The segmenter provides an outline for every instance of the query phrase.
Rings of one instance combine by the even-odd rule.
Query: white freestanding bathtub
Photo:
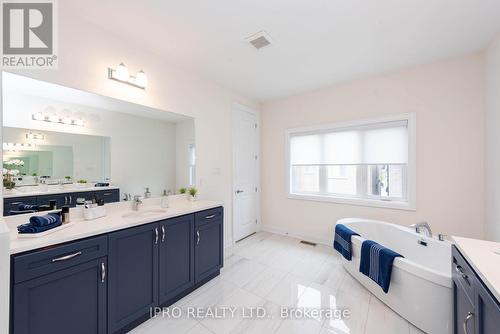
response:
[[[343,224],[361,235],[352,237],[352,261],[347,261],[342,256],[344,268],[373,294],[392,309],[420,329],[429,334],[451,334],[453,330],[452,318],[453,304],[451,269],[451,243],[423,236],[406,227],[379,221],[354,218],[340,219],[336,224]],[[366,276],[359,272],[361,249],[362,242],[367,239],[372,240],[401,254],[405,258],[398,258],[394,260],[390,286],[388,294],[384,293],[381,287]],[[417,241],[423,241],[427,246],[422,245]]]

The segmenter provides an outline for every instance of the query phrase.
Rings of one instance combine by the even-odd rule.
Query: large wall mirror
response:
[[[164,190],[174,193],[176,189],[195,185],[196,181],[194,119],[181,115],[37,80],[14,74],[3,72],[2,83],[3,139],[3,160],[4,198],[62,191],[93,187],[104,183],[119,188],[122,201],[128,195],[143,195],[148,187],[153,196],[160,196]]]

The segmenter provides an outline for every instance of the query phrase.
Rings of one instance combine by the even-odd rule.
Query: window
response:
[[[296,198],[364,205],[410,209],[414,208],[415,189],[414,174],[414,123],[412,114],[405,116],[345,124],[334,125],[318,128],[296,129],[288,130],[289,160],[289,194],[291,198]]]
[[[196,185],[196,164],[195,145],[191,143],[188,147],[188,161],[189,159],[188,165],[189,185],[191,187]]]

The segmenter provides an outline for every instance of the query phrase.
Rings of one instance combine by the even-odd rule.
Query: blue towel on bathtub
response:
[[[365,240],[362,245],[361,252],[360,268],[359,271],[370,278],[380,286],[386,294],[389,291],[393,262],[396,257],[403,257],[402,255],[391,250],[371,240]]]
[[[333,248],[343,255],[343,257],[349,261],[351,261],[352,257],[352,252],[351,237],[354,235],[359,236],[359,234],[353,231],[344,225],[342,224],[337,224],[335,227],[335,234]]]
[[[17,228],[19,233],[23,234],[26,233],[38,233],[43,232],[61,225],[61,220],[58,214],[49,213],[49,214],[42,216],[34,216],[30,217],[30,222],[26,224],[19,225]]]

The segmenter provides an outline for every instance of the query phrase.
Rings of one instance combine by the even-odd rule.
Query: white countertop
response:
[[[58,185],[48,185],[45,191],[42,190],[44,186],[31,186],[15,188],[12,190],[3,189],[3,198],[15,198],[20,197],[35,196],[55,194],[68,193],[79,192],[102,191],[116,189],[120,189],[114,186],[100,187],[90,186],[92,185],[84,186],[78,186],[71,184],[73,185],[63,185],[62,187]]]
[[[142,212],[150,210],[165,210],[165,212],[156,212],[140,218],[124,218],[123,215],[137,212],[131,210],[132,202],[123,202],[106,204],[107,216],[86,222],[83,218],[78,218],[78,209],[72,208],[70,212],[71,220],[74,224],[66,228],[45,236],[34,238],[18,238],[17,226],[26,223],[29,218],[32,214],[2,217],[4,222],[10,230],[10,254],[14,254],[79,239],[97,235],[165,219],[192,213],[221,206],[223,205],[217,202],[205,200],[189,201],[185,198],[181,199],[171,199],[169,208],[163,209],[160,206],[160,198],[145,199],[138,212]],[[42,212],[39,214],[46,214]]]
[[[496,242],[458,237],[452,237],[454,243],[462,255],[466,258],[467,262],[471,265],[476,273],[481,279],[498,301],[500,301],[500,255],[492,251],[495,249],[500,249],[500,243]]]

